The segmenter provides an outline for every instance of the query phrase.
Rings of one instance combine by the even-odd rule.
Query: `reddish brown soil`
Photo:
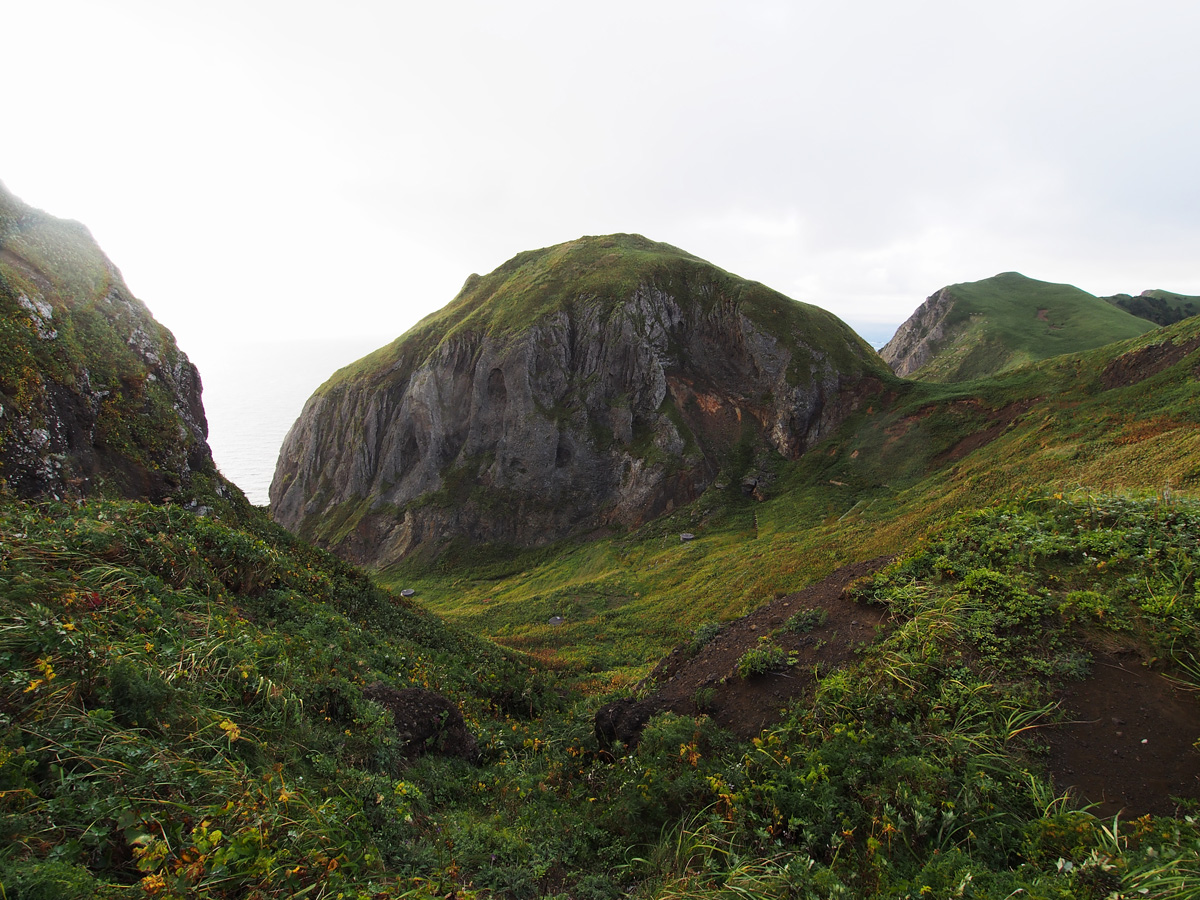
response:
[[[1108,364],[1101,376],[1102,383],[1106,389],[1128,386],[1144,380],[1180,362],[1187,356],[1200,347],[1200,336],[1178,345],[1169,340],[1153,345],[1144,347],[1119,356]]]
[[[961,459],[1000,436],[1013,422],[1028,411],[1036,401],[1029,399],[1014,402],[994,411],[975,401],[964,401],[957,405],[985,413],[990,421],[989,425],[962,439],[951,448],[934,459],[934,466],[941,466]]]
[[[857,603],[845,592],[848,584],[879,569],[888,559],[880,558],[845,567],[814,586],[774,601],[727,625],[691,659],[686,648],[679,648],[663,660],[646,680],[658,689],[644,702],[646,718],[654,708],[691,716],[706,712],[719,724],[745,740],[780,720],[784,707],[813,687],[815,669],[826,671],[852,662],[856,647],[871,642],[886,624],[886,610]],[[1200,800],[1200,752],[1192,745],[1200,736],[1200,693],[1190,691],[1143,666],[1137,653],[1099,650],[1088,678],[1067,684],[1059,691],[1065,722],[1039,730],[1050,747],[1045,763],[1059,792],[1069,788],[1077,801],[1096,804],[1093,811],[1100,816],[1176,815],[1178,798]],[[827,621],[806,634],[777,633],[777,643],[798,653],[798,663],[783,672],[747,679],[738,677],[735,666],[743,653],[798,611],[818,607],[827,611]],[[709,693],[700,709],[696,701],[701,691]]]

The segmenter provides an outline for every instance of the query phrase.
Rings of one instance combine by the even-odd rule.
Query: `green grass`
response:
[[[945,335],[933,349],[934,357],[909,377],[923,381],[956,382],[997,374],[1032,362],[1068,353],[1079,352],[1137,336],[1152,329],[1154,324],[1070,285],[1041,282],[1010,271],[978,282],[955,284],[945,289],[955,298],[945,321]]]
[[[848,668],[821,673],[811,693],[757,740],[739,744],[707,720],[662,714],[651,721],[634,751],[599,747],[590,718],[601,698],[581,702],[571,685],[597,690],[597,673],[560,674],[454,629],[372,584],[365,575],[281,531],[254,512],[239,524],[163,507],[117,502],[36,505],[3,497],[0,514],[0,881],[8,897],[445,897],[683,897],[945,896],[1004,897],[1185,896],[1200,866],[1200,833],[1194,817],[1100,821],[1057,792],[1041,768],[1036,728],[1052,717],[1051,686],[1087,670],[1089,647],[1118,636],[1186,682],[1197,677],[1200,506],[1192,500],[1082,494],[1045,496],[954,514],[855,591],[866,601],[886,606],[892,627]],[[437,688],[457,702],[482,745],[478,765],[433,756],[407,763],[387,717],[362,698],[362,685],[375,681]],[[614,574],[611,548],[576,546],[575,573],[591,580],[549,596],[541,609],[585,618],[640,601]],[[665,527],[642,542],[643,564],[682,554],[692,566],[721,546],[682,542]],[[529,571],[510,575],[493,559],[491,574],[538,585],[549,556],[528,555]],[[745,662],[746,675],[789,663],[766,649]],[[737,534],[736,503],[723,534]]]

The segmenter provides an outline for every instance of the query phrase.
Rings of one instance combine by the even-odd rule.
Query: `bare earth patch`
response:
[[[658,687],[650,699],[656,707],[687,715],[708,714],[715,722],[744,739],[758,735],[762,729],[780,721],[782,710],[796,697],[813,687],[815,671],[842,666],[853,659],[855,648],[874,639],[887,611],[857,602],[844,594],[848,584],[881,568],[890,559],[883,557],[841,568],[821,582],[774,601],[729,624],[693,658],[687,658],[687,648],[677,648],[657,666],[647,679]],[[781,630],[774,641],[785,650],[797,652],[797,663],[785,671],[744,679],[737,674],[736,665],[743,654],[797,612],[817,608],[827,611],[826,622],[801,635]]]
[[[817,584],[774,601],[725,626],[715,638],[689,659],[687,647],[678,648],[661,661],[646,681],[656,688],[646,700],[631,704],[629,732],[633,740],[652,713],[667,710],[683,715],[708,714],[715,722],[745,740],[778,722],[790,701],[805,694],[815,684],[815,673],[851,663],[857,647],[871,642],[886,624],[887,610],[857,602],[845,590],[853,581],[872,574],[889,561],[883,557],[844,567]],[[1083,680],[1062,685],[1059,694],[1066,720],[1041,730],[1050,750],[1044,761],[1058,791],[1070,789],[1077,800],[1094,805],[1097,816],[1178,815],[1180,799],[1200,801],[1200,694],[1146,668],[1135,652],[1097,651],[1091,673]],[[801,635],[780,630],[773,638],[778,645],[797,654],[797,663],[785,671],[744,679],[735,671],[740,656],[798,612],[816,607],[827,611],[826,622]]]
[[[1051,750],[1048,765],[1058,791],[1071,787],[1080,799],[1096,804],[1095,813],[1101,816],[1177,815],[1177,804],[1173,798],[1200,800],[1200,754],[1193,744],[1200,738],[1200,696],[1142,665],[1139,655],[1096,653],[1091,675],[1083,681],[1066,684],[1060,694],[1069,722],[1046,730]]]

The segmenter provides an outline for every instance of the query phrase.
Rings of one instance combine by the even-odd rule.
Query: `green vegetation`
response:
[[[798,656],[794,651],[790,653],[772,641],[769,636],[762,636],[756,645],[747,650],[738,660],[736,667],[739,676],[744,679],[779,671],[796,664]]]
[[[1069,791],[1054,743],[1068,714],[1061,691],[1086,689],[1105,655],[1118,651],[1140,664],[1130,670],[1200,692],[1200,502],[1190,498],[1200,480],[1200,320],[1190,319],[1110,347],[1049,359],[969,383],[884,382],[839,428],[797,462],[762,458],[747,441],[729,450],[721,478],[698,500],[640,528],[532,550],[454,542],[374,578],[286,533],[203,474],[192,487],[216,498],[202,510],[111,499],[25,502],[0,486],[0,896],[7,898],[491,898],[587,900],[670,898],[1200,898],[1200,802],[1159,796],[1146,816],[1098,816],[1084,789]],[[110,319],[141,312],[69,227],[0,202],[6,248],[0,275],[0,401],[26,418],[43,414],[48,379],[109,390],[96,430],[102,446],[137,469],[194,449],[162,409],[161,387],[132,362]],[[472,277],[452,306],[333,380],[377,377],[381,363],[454,349],[449,340],[515,331],[575,303],[602,317],[636,287],[691,290],[714,311],[726,304],[751,317],[795,317],[793,335],[845,326],[667,246],[620,234],[522,254],[486,278]],[[877,555],[894,557],[835,602],[876,604],[884,622],[843,668],[817,664],[794,702],[749,742],[722,729],[716,684],[745,691],[800,675],[799,651],[784,649],[784,631],[834,639],[826,608],[801,608],[740,654],[736,664],[687,689],[701,715],[656,714],[633,747],[599,745],[592,717],[613,696],[650,694],[642,680],[673,645],[697,659],[728,651],[735,628],[722,625],[843,565]],[[479,753],[427,754],[440,740],[414,738],[367,688],[436,690],[461,710]],[[1063,303],[1045,306],[1047,327],[1088,329],[1091,307],[1048,285]],[[484,503],[466,467],[433,502]],[[1002,276],[973,294],[995,311],[1018,276]],[[29,297],[80,297],[79,309],[44,317]],[[345,534],[363,520],[364,508],[347,503],[326,527]],[[1018,364],[981,344],[977,373]],[[798,342],[791,348],[799,384],[817,358]],[[760,499],[744,497],[736,477],[754,465]],[[387,587],[415,587],[418,604]]]
[[[1163,290],[1149,290],[1135,297],[1127,294],[1119,294],[1101,299],[1132,314],[1161,326],[1169,325],[1200,313],[1200,297],[1179,294]]]
[[[785,630],[795,633],[806,633],[825,624],[829,614],[823,609],[815,608],[800,611],[790,616],[783,626]]]
[[[363,700],[361,687],[372,682],[437,689],[458,701],[488,758],[500,759],[525,738],[528,718],[561,705],[551,679],[510,654],[453,629],[374,586],[364,574],[296,540],[255,514],[241,527],[167,506],[112,502],[26,504],[6,497],[0,507],[0,720],[4,737],[0,743],[0,880],[8,897],[129,896],[129,887],[164,896],[291,896],[414,884],[404,873],[424,873],[428,861],[411,846],[421,818],[469,769],[461,760],[444,760],[427,779],[405,761],[409,752],[380,708]]]
[[[856,591],[889,610],[893,626],[851,668],[822,674],[808,698],[750,744],[739,744],[709,721],[662,714],[650,722],[637,749],[616,757],[596,745],[589,722],[596,701],[580,700],[544,669],[447,627],[371,584],[363,575],[256,519],[240,528],[168,507],[112,502],[36,505],[9,500],[0,507],[0,655],[4,672],[0,750],[0,879],[8,897],[182,896],[505,897],[1011,897],[1188,897],[1200,871],[1200,829],[1194,817],[1100,820],[1055,791],[1044,768],[1043,726],[1055,718],[1052,685],[1086,673],[1093,645],[1117,640],[1155,656],[1179,679],[1196,679],[1200,507],[1189,501],[1079,495],[1036,499],[956,516]],[[454,698],[481,742],[478,764],[438,756],[409,761],[387,714],[361,697],[364,683],[431,686]]]
[[[915,379],[936,382],[958,382],[993,375],[1061,354],[1087,350],[1137,336],[1151,330],[1155,325],[1073,286],[1041,282],[1010,271],[978,282],[951,285],[944,290],[952,297],[952,305],[944,323],[944,336],[934,345],[932,358],[909,376]]]
[[[1200,362],[1200,320],[1192,319],[1109,348],[1047,360],[992,380],[950,385],[909,383],[899,388],[889,406],[859,408],[836,434],[793,464],[775,461],[774,479],[763,503],[744,498],[737,485],[710,488],[697,502],[629,533],[526,551],[509,550],[497,561],[485,549],[455,545],[452,560],[411,559],[378,575],[385,585],[416,588],[427,607],[476,633],[594,678],[596,689],[635,683],[670,648],[688,642],[701,624],[732,620],[774,597],[800,589],[848,562],[900,552],[934,525],[965,509],[981,508],[1023,492],[1193,491],[1200,482],[1200,408],[1193,371]],[[545,625],[552,614],[565,617],[560,628]],[[698,537],[683,544],[678,535],[687,530]],[[1119,375],[1128,367],[1138,380]]]

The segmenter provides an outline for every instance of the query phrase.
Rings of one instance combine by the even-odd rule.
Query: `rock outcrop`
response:
[[[534,546],[604,526],[634,526],[698,497],[723,470],[731,485],[756,484],[755,467],[770,455],[795,459],[839,423],[861,398],[878,390],[888,373],[874,352],[838,318],[728,274],[679,250],[629,234],[576,241],[520,255],[484,278],[473,274],[455,300],[389,346],[338,373],[312,396],[284,442],[270,493],[273,517],[287,527],[360,563],[384,566],[419,548],[433,548],[454,538]]]
[[[879,354],[897,375],[923,381],[956,382],[992,376],[1029,363],[1067,353],[1078,352],[1137,336],[1155,328],[1154,323],[1071,285],[1038,281],[1012,271],[983,280],[946,286],[929,297],[897,331]]]
[[[405,757],[412,758],[427,754],[457,757],[473,762],[477,760],[479,753],[476,739],[470,732],[458,707],[446,697],[433,691],[417,688],[395,689],[376,681],[362,690],[364,698],[378,704],[392,715],[396,733],[400,741],[400,751]]]
[[[207,437],[199,374],[170,334],[130,292],[118,272],[81,224],[57,219],[23,204],[0,186],[0,477],[9,490],[20,497],[105,495],[156,500],[188,490],[196,473],[216,477]]]
[[[898,377],[907,377],[930,361],[936,350],[940,348],[946,335],[946,320],[955,299],[948,288],[944,288],[929,297],[898,329],[891,339],[878,353]]]

